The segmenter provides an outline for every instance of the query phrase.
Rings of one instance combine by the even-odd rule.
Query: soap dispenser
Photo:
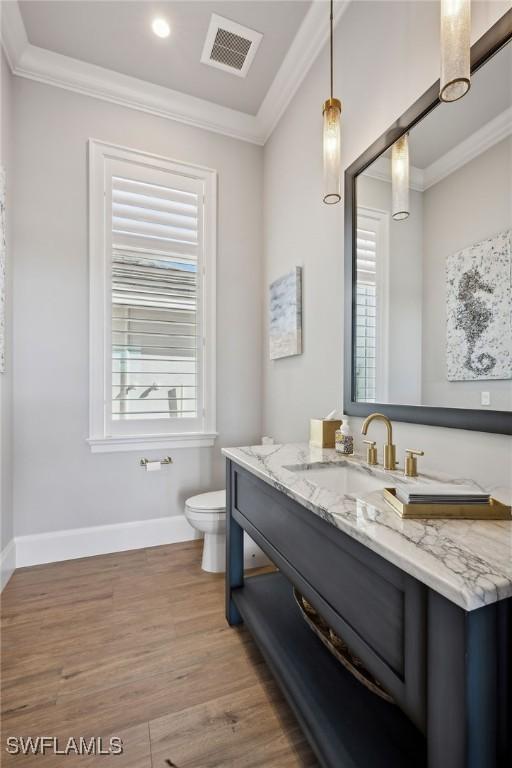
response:
[[[352,434],[347,416],[342,415],[342,424],[335,434],[335,448],[337,452],[346,455],[353,455],[354,449],[354,439]]]

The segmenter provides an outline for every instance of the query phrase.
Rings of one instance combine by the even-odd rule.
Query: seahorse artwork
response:
[[[493,295],[494,289],[490,283],[486,283],[476,267],[464,272],[459,283],[459,287],[457,295],[459,303],[456,312],[456,327],[463,330],[466,341],[466,353],[465,364],[468,369],[478,375],[491,373],[496,364],[496,358],[488,352],[482,352],[473,359],[477,342],[487,329],[493,318],[493,313],[479,296],[479,290]]]
[[[491,238],[452,254],[447,260],[447,378],[451,381],[497,379],[512,379],[512,229]]]

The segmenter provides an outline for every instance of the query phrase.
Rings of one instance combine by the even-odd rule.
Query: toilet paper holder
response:
[[[163,465],[168,465],[173,463],[172,457],[168,456],[165,457],[161,459],[160,460],[160,464]],[[154,461],[146,458],[142,458],[141,460],[140,458],[140,465],[141,467],[145,467],[149,462]]]

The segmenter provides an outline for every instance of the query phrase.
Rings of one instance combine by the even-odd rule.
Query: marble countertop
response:
[[[426,474],[413,479],[404,477],[403,472],[371,468],[356,457],[345,457],[330,449],[313,448],[305,444],[269,445],[223,449],[223,455],[295,500],[300,504],[466,610],[472,610],[508,597],[512,596],[512,521],[434,520],[403,520],[386,504],[380,490],[357,496],[328,489],[289,468],[313,469],[349,463],[358,471],[383,480],[383,485],[394,486],[399,483],[408,485],[445,482],[477,485],[466,479],[457,479]],[[502,501],[510,503],[508,499],[501,497]]]

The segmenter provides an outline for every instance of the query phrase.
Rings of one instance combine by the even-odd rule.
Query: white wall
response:
[[[7,247],[6,266],[5,346],[6,372],[0,375],[0,516],[1,520],[0,531],[0,552],[9,544],[13,536],[12,471],[12,312],[12,245],[11,228],[13,205],[12,189],[13,175],[13,141],[14,137],[13,124],[13,80],[2,50],[0,53],[0,87],[1,91],[0,120],[0,164],[6,169],[6,212],[7,216],[6,227]]]
[[[313,65],[266,146],[264,154],[264,198],[265,298],[267,284],[295,264],[304,266],[304,355],[270,363],[266,346],[264,352],[264,431],[280,441],[307,440],[309,417],[323,415],[342,402],[343,298],[343,206],[324,206],[322,199],[321,137],[321,104],[328,94],[328,55],[327,46]],[[439,76],[439,6],[432,2],[356,2],[350,5],[337,27],[335,43],[335,95],[343,99],[343,164],[346,168],[416,100]],[[400,457],[406,447],[422,448],[427,452],[421,466],[444,470],[495,485],[506,486],[511,484],[512,450],[510,437],[397,423],[395,433]],[[480,36],[511,4],[507,2],[473,3],[473,40]],[[268,337],[267,305],[264,320],[264,344]],[[359,434],[360,420],[351,420]],[[378,425],[373,432],[381,439]]]
[[[261,410],[261,229],[262,149],[250,144],[20,78],[14,78],[17,122],[14,227],[16,258],[14,269],[14,490],[16,535],[156,518],[182,513],[184,499],[192,493],[224,487],[224,465],[219,446],[256,442],[260,438]],[[217,405],[219,438],[215,449],[174,449],[174,465],[147,475],[138,465],[141,453],[91,454],[85,441],[88,434],[88,347],[87,139],[91,137],[219,170],[218,294]]]
[[[448,381],[446,375],[446,259],[448,255],[493,236],[512,227],[512,137],[508,137],[424,192],[425,241],[423,315],[424,319],[423,352],[424,357],[423,376],[423,403],[435,405],[441,404],[456,407],[480,408],[482,391],[490,392],[491,409],[512,411],[512,380]]]

